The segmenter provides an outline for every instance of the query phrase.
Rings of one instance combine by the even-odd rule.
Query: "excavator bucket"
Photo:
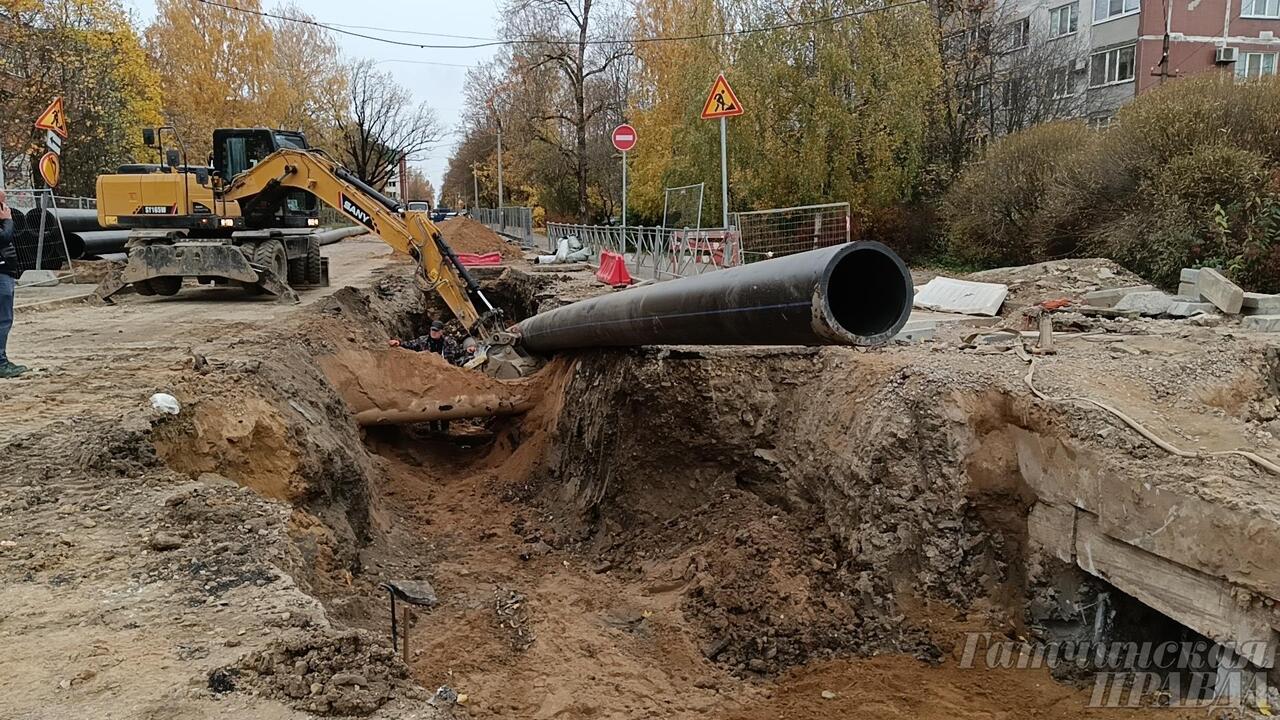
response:
[[[542,365],[534,358],[517,347],[515,336],[506,332],[497,334],[486,343],[480,343],[475,356],[464,366],[479,370],[496,379],[514,379],[529,376]]]

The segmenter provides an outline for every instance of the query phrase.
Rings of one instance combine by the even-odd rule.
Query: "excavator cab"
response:
[[[212,172],[216,186],[221,187],[238,175],[252,168],[268,156],[282,148],[305,150],[310,148],[303,132],[263,128],[216,129],[213,134]],[[237,208],[250,227],[272,227],[291,228],[314,227],[318,225],[319,202],[315,196],[303,190],[291,189],[283,192],[278,202],[256,204],[248,208]]]

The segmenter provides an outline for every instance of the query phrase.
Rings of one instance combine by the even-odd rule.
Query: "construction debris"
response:
[[[1148,316],[1160,316],[1169,311],[1170,307],[1175,301],[1173,297],[1161,291],[1152,291],[1134,292],[1127,294],[1114,305],[1114,309],[1118,311],[1134,311],[1141,315]]]
[[[1081,299],[1084,305],[1099,308],[1108,308],[1113,307],[1122,299],[1130,294],[1157,291],[1155,287],[1148,285],[1140,285],[1092,291],[1083,295]]]
[[[989,283],[960,280],[938,276],[916,290],[914,302],[915,307],[928,310],[975,315],[993,316],[998,314],[1008,294],[1008,286],[1003,284]]]
[[[1227,314],[1239,314],[1242,308],[1244,293],[1242,288],[1229,280],[1216,270],[1209,268],[1201,268],[1197,274],[1197,293]]]

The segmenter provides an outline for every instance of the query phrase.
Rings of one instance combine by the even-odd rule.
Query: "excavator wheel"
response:
[[[288,282],[288,263],[286,250],[282,242],[276,239],[268,239],[257,245],[254,250],[253,262],[267,268],[281,281]]]
[[[162,277],[155,277],[148,280],[151,290],[156,294],[163,296],[171,296],[177,294],[181,287],[183,278],[179,276],[164,276]]]
[[[323,284],[323,272],[322,259],[319,240],[313,236],[308,238],[307,251],[305,258],[305,283],[312,286],[319,286]]]
[[[294,286],[306,284],[306,257],[291,259],[287,260],[288,270],[288,274],[287,281],[289,285]]]
[[[153,296],[157,294],[155,289],[152,286],[149,280],[142,280],[132,283],[133,287],[136,293],[141,296]]]
[[[237,281],[236,284],[240,286],[246,295],[255,296],[265,293],[265,290],[256,282]],[[240,245],[240,250],[249,261],[254,263],[258,262],[257,258],[257,254],[260,244],[252,243]]]

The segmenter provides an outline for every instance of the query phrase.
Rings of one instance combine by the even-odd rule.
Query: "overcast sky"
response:
[[[407,31],[494,37],[499,0],[358,0],[306,0],[296,3],[319,22],[375,27]],[[423,49],[395,46],[335,33],[335,39],[347,57],[361,57],[383,62],[380,67],[390,70],[401,84],[413,93],[416,101],[427,100],[450,133],[458,126],[463,97],[466,69],[455,65],[473,65],[488,59],[494,54],[495,48],[469,50]],[[451,135],[419,165],[439,191],[455,138]],[[142,25],[149,24],[155,13],[154,0],[122,0]],[[372,30],[354,30],[359,33],[438,44],[467,44],[443,39]],[[268,10],[274,9],[275,0],[264,0],[262,4]],[[396,60],[437,63],[449,65],[410,64]]]

